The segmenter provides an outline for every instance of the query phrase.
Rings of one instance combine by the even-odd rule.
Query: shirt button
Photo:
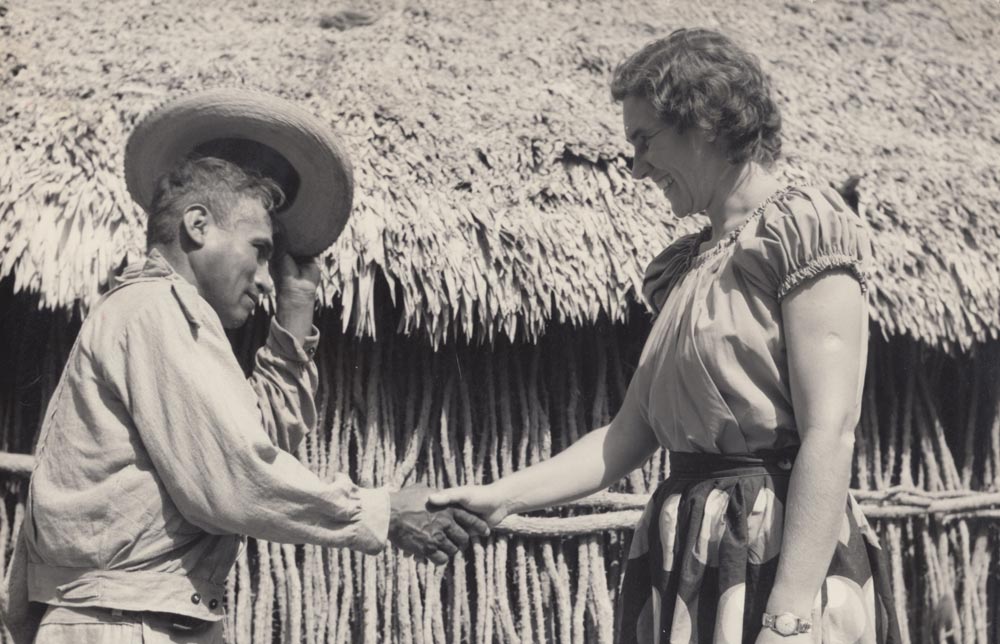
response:
[[[199,604],[201,601],[201,597],[199,593],[195,593],[191,596],[191,600],[193,604]]]
[[[220,602],[216,599],[211,599],[209,603],[209,608],[213,610],[217,608]]]

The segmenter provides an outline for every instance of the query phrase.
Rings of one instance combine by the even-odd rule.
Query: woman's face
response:
[[[623,103],[623,117],[626,139],[634,146],[633,179],[649,179],[660,188],[668,200],[675,215],[682,217],[705,210],[708,206],[718,174],[718,156],[703,134],[694,127],[681,135],[675,127],[666,125],[657,115],[650,101],[646,97],[628,96]]]

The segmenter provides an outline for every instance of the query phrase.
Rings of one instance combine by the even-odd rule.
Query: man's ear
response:
[[[199,248],[203,246],[206,242],[206,232],[208,227],[210,215],[205,207],[199,204],[194,204],[187,207],[182,214],[181,227],[183,234],[192,245]]]

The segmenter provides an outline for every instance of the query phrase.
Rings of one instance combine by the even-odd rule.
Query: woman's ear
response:
[[[204,246],[206,242],[206,232],[208,227],[210,215],[205,207],[199,204],[194,204],[187,207],[182,214],[181,229],[182,235],[185,240],[194,246],[200,248]]]
[[[692,141],[692,145],[700,147],[704,149],[710,149],[714,151],[718,151],[718,135],[714,132],[695,127],[691,127],[688,131],[688,135]]]

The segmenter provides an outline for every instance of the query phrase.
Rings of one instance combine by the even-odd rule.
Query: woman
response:
[[[663,191],[676,217],[705,213],[711,223],[701,232],[678,239],[651,263],[643,292],[658,314],[621,408],[609,425],[593,431],[555,457],[485,486],[456,488],[439,493],[432,502],[461,504],[495,524],[511,513],[533,510],[588,495],[609,486],[640,465],[661,445],[670,450],[670,477],[655,490],[634,535],[623,579],[617,634],[622,642],[896,642],[900,636],[877,539],[848,493],[855,430],[859,417],[867,347],[866,274],[871,249],[865,225],[832,190],[782,187],[770,170],[780,151],[780,116],[757,60],[719,33],[691,28],[650,44],[619,65],[614,74],[611,93],[622,105],[626,139],[634,146],[633,178],[651,180]]]

